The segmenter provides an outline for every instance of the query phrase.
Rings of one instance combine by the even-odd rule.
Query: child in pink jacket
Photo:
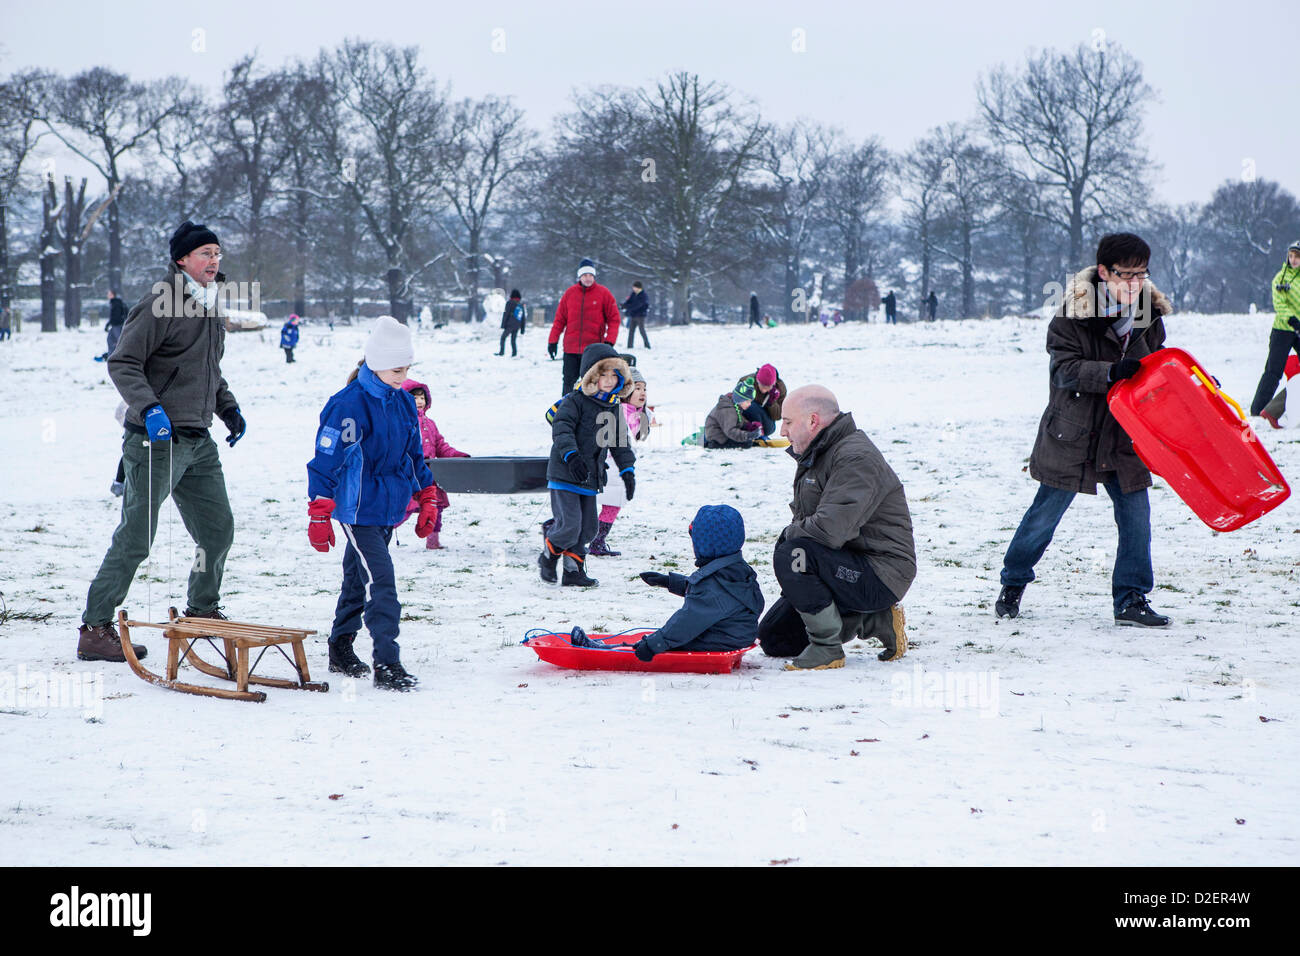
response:
[[[408,379],[401,385],[414,399],[417,409],[425,459],[471,456],[454,448],[445,440],[433,419],[429,417],[428,410],[431,403],[431,394],[427,386],[412,379]],[[426,540],[426,549],[443,549],[438,537],[442,526],[442,513],[448,505],[447,494],[435,484],[435,501],[439,509],[438,517],[433,531]],[[413,497],[407,508],[406,516],[402,523],[413,514],[418,513],[420,505],[418,497]]]
[[[588,555],[605,556],[619,556],[621,552],[610,549],[607,542],[607,536],[622,507],[627,505],[626,493],[621,486],[610,482],[596,500],[601,509],[599,516],[599,529],[588,548]],[[628,436],[642,442],[648,437],[652,416],[646,406],[647,384],[643,375],[633,366],[631,373],[634,389],[631,396],[619,405],[626,421]]]

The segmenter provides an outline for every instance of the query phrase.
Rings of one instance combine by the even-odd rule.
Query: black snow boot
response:
[[[588,555],[605,556],[620,556],[621,552],[609,549],[605,538],[612,527],[614,523],[601,521],[597,535],[593,538],[588,549]]]
[[[352,646],[357,634],[339,635],[335,640],[328,643],[329,653],[329,672],[342,673],[352,677],[361,677],[370,673],[370,667],[360,660],[355,654]]]
[[[375,664],[373,684],[377,688],[405,692],[413,689],[418,682],[417,678],[407,673],[399,661],[392,664]]]
[[[564,567],[561,582],[561,586],[570,586],[591,587],[598,586],[598,580],[588,577],[585,571],[585,561],[568,552],[564,552]]]
[[[544,538],[543,549],[538,558],[541,581],[554,584],[557,580],[557,564],[560,558],[560,553],[555,551],[548,539]]]
[[[1020,608],[1020,602],[1026,586],[1007,585],[1003,587],[995,605],[995,611],[998,618],[1014,618],[1018,616]]]

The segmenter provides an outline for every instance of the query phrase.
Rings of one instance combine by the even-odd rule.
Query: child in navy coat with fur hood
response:
[[[335,542],[331,519],[338,521],[348,543],[343,558],[343,581],[329,640],[329,670],[362,677],[371,670],[355,656],[352,645],[363,620],[373,639],[374,685],[383,689],[407,691],[417,682],[402,666],[398,639],[400,612],[393,563],[388,549],[394,526],[402,521],[413,493],[421,502],[415,533],[422,538],[430,534],[439,516],[432,473],[425,462],[415,401],[402,387],[414,357],[410,329],[388,316],[380,316],[367,342],[364,359],[345,388],[330,398],[320,416],[313,460],[308,463],[309,539],[315,549],[326,553]]]
[[[728,651],[749,647],[757,641],[758,621],[765,603],[754,569],[745,561],[742,552],[745,535],[742,515],[727,504],[701,507],[689,527],[698,570],[689,577],[676,573],[643,572],[640,576],[649,585],[664,588],[686,600],[683,606],[660,628],[637,642],[633,649],[638,659],[648,662],[657,654],[669,651]]]

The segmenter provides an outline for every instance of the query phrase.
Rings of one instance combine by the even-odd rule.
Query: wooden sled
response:
[[[324,692],[328,690],[328,682],[311,682],[302,640],[316,632],[311,630],[275,627],[215,619],[180,617],[175,607],[170,607],[168,623],[129,621],[125,610],[118,613],[119,634],[126,661],[137,676],[150,683],[183,693],[254,702],[265,702],[266,693],[249,690],[249,684]],[[130,627],[149,627],[162,629],[168,641],[167,677],[161,677],[144,668],[134,653],[129,632]],[[275,647],[289,662],[299,676],[298,681],[257,676],[253,672],[268,647]],[[179,664],[185,660],[202,673],[234,682],[237,689],[190,684],[177,680]],[[224,650],[216,650],[226,663],[224,668],[210,663],[199,656],[193,646],[200,640],[205,640],[216,649],[216,638],[223,642]],[[261,649],[250,667],[248,652],[251,647]],[[279,645],[292,644],[293,659]]]

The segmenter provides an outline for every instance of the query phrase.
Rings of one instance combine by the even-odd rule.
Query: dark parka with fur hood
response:
[[[1151,474],[1134,451],[1132,440],[1109,411],[1107,400],[1110,366],[1124,357],[1140,359],[1162,348],[1166,336],[1162,317],[1172,312],[1171,302],[1148,281],[1142,287],[1138,309],[1127,349],[1123,350],[1109,320],[1097,314],[1101,283],[1095,266],[1076,274],[1068,285],[1061,310],[1048,325],[1047,350],[1051,356],[1049,402],[1042,417],[1029,465],[1031,477],[1044,484],[1067,491],[1095,494],[1097,483],[1117,477],[1122,492],[1129,493],[1152,486]]]
[[[547,412],[547,419],[551,423],[553,440],[546,479],[589,489],[594,494],[606,485],[606,451],[612,454],[619,473],[634,467],[635,459],[625,417],[618,405],[630,396],[634,387],[628,365],[611,345],[599,343],[587,348],[582,354],[579,384]],[[613,394],[604,400],[597,397],[598,379],[607,368],[615,369],[622,379]],[[572,450],[587,464],[588,478],[583,484],[576,482],[565,457]]]

